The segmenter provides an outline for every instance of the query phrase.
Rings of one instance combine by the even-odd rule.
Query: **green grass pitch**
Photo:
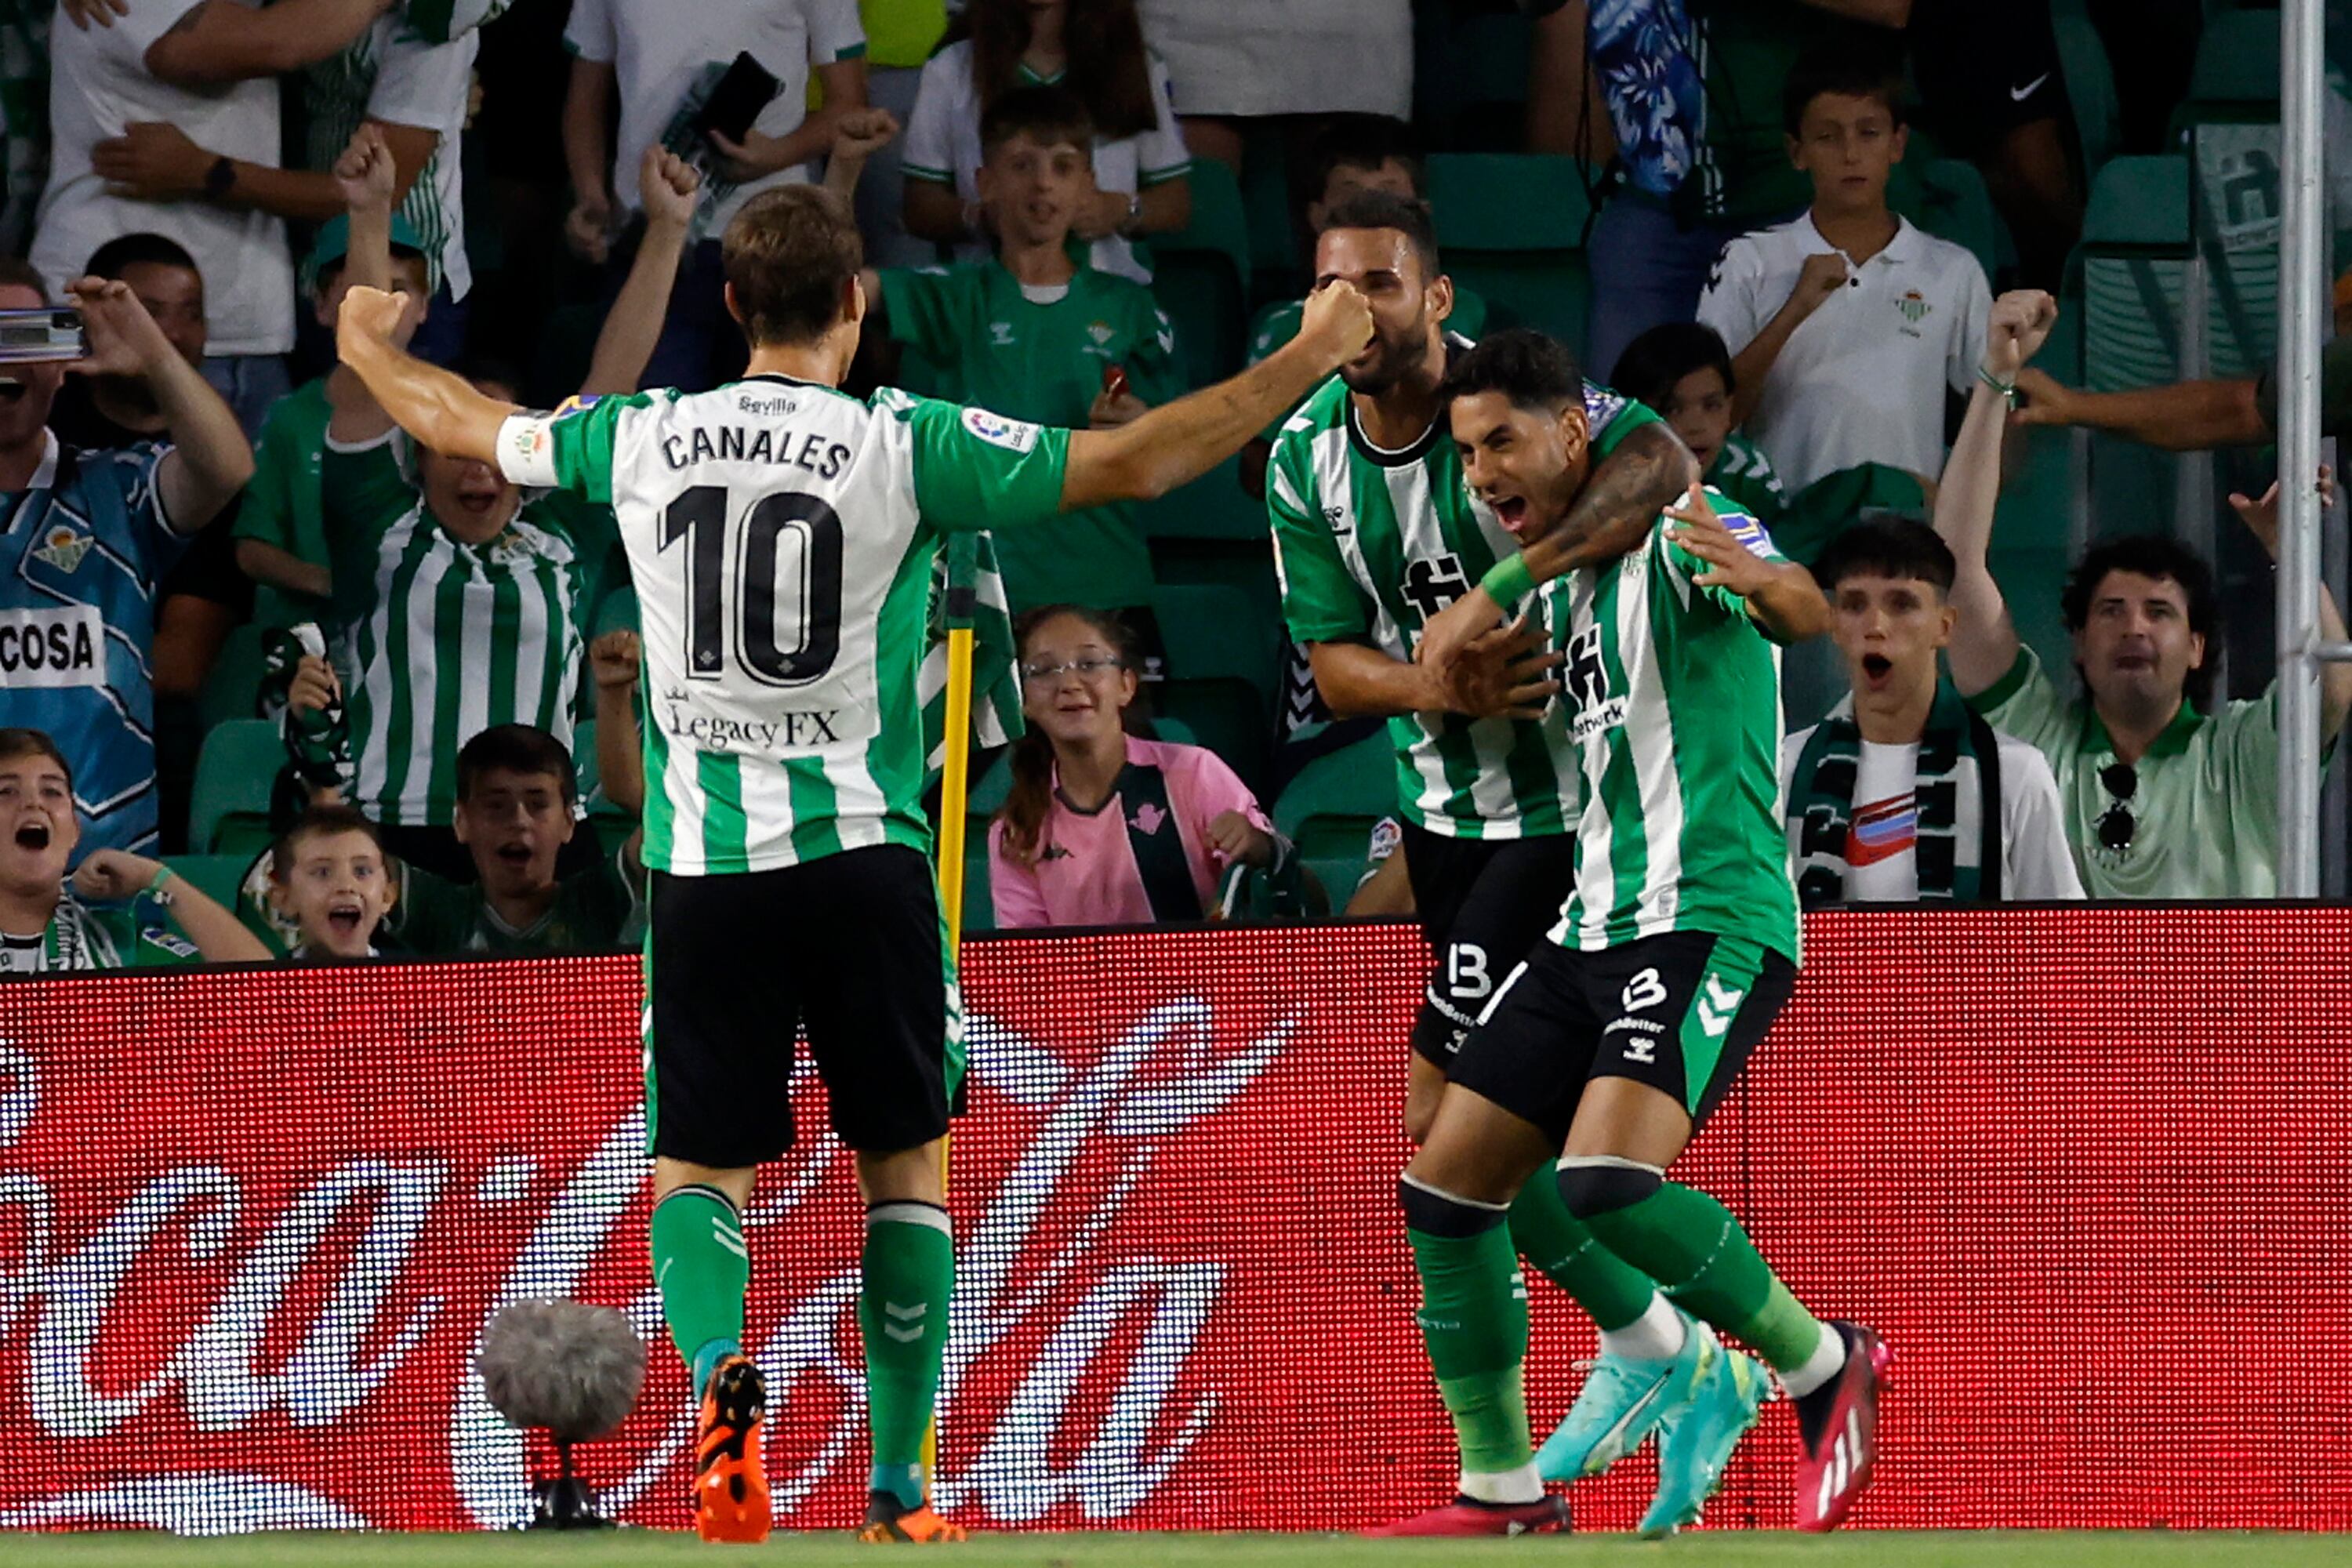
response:
[[[759,1549],[709,1547],[682,1533],[629,1531],[572,1535],[278,1534],[199,1539],[123,1533],[0,1538],[0,1562],[11,1568],[257,1568],[313,1563],[341,1568],[601,1568],[604,1565],[774,1563],[810,1568],[873,1564],[880,1552],[944,1552],[946,1568],[1446,1568],[1465,1563],[1549,1568],[2317,1568],[2352,1561],[2352,1543],[2340,1536],[2221,1532],[1849,1532],[1821,1538],[1775,1532],[1727,1532],[1650,1544],[1619,1533],[1464,1542],[1372,1542],[1342,1536],[1246,1534],[1006,1534],[937,1549],[865,1547],[845,1536],[781,1532]]]

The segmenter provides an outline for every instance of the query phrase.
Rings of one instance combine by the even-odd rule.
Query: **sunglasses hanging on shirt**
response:
[[[2129,848],[2137,833],[2137,817],[2128,804],[2136,794],[2137,783],[2137,768],[2131,763],[2118,761],[2102,769],[2098,774],[2101,784],[2112,797],[2112,804],[2097,820],[2095,830],[2103,847],[2119,853]]]

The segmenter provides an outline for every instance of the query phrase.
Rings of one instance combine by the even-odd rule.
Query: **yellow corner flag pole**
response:
[[[945,605],[948,661],[938,872],[950,956],[960,957],[964,884],[976,598],[977,542],[971,534],[961,534],[950,540]],[[939,1436],[936,1411],[924,1436],[923,1458],[927,1493],[938,1468]],[[948,1180],[950,1139],[941,1139],[940,1174],[943,1194]]]

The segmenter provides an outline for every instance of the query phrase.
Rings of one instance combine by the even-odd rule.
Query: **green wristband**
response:
[[[1480,580],[1478,586],[1507,612],[1536,587],[1536,583],[1523,555],[1515,552],[1496,562]]]

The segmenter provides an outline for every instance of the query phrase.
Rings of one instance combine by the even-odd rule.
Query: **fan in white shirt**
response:
[[[1901,468],[1927,479],[1940,470],[1945,454],[1946,392],[1970,388],[1991,301],[1983,269],[1968,249],[1925,234],[1887,208],[1885,186],[1907,141],[1900,112],[1900,84],[1876,55],[1836,49],[1805,57],[1790,74],[1789,149],[1792,163],[1814,181],[1811,210],[1787,223],[1739,237],[1720,256],[1697,308],[1697,320],[1716,330],[1735,353],[1738,424],[1760,445],[1791,489],[1839,469],[1869,461]]]
[[[1821,725],[1791,734],[1782,742],[1782,784],[1792,864],[1805,908],[1844,902],[1979,902],[2081,899],[2084,895],[2064,832],[2055,776],[2036,747],[1990,729],[1939,675],[1938,658],[1958,620],[1948,598],[1957,570],[1949,549],[1926,524],[1887,517],[1856,525],[1832,542],[1813,567],[1832,607],[1832,635],[1846,661],[1853,693]]]

